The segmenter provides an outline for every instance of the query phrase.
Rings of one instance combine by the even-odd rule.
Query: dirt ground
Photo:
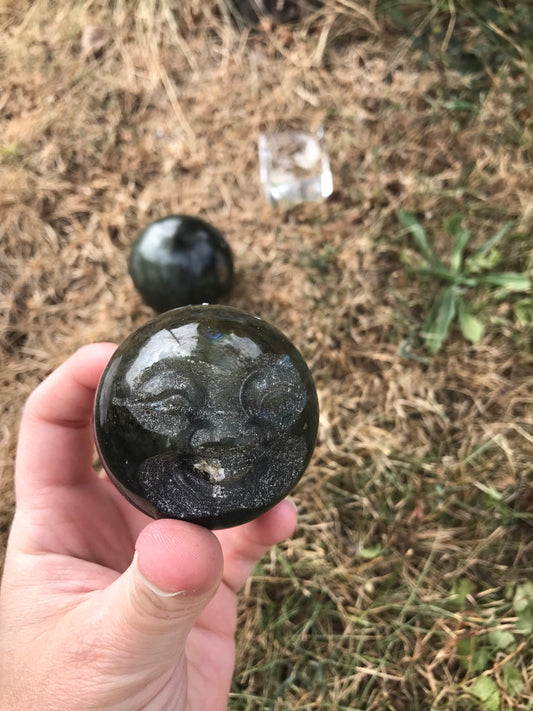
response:
[[[479,244],[511,219],[515,237],[502,247],[506,270],[532,270],[533,185],[531,180],[533,104],[521,90],[522,76],[494,74],[474,112],[449,103],[468,93],[470,78],[447,69],[437,59],[421,65],[420,52],[363,4],[329,3],[330,10],[293,26],[271,24],[237,30],[226,17],[191,3],[174,12],[171,3],[82,2],[63,5],[42,1],[0,3],[0,367],[0,554],[5,543],[14,507],[12,480],[18,423],[25,398],[44,377],[80,345],[101,340],[120,341],[154,314],[136,293],[127,272],[127,253],[138,230],[157,217],[176,212],[202,216],[224,232],[236,256],[236,285],[227,303],[258,314],[283,330],[303,352],[315,378],[322,408],[319,441],[311,466],[294,494],[301,518],[296,536],[261,564],[241,599],[237,665],[231,709],[477,709],[470,693],[476,673],[457,662],[457,641],[468,635],[481,639],[488,628],[513,625],[512,588],[533,578],[532,498],[531,491],[533,439],[531,327],[517,319],[512,298],[490,301],[485,291],[477,298],[487,333],[478,345],[468,344],[455,328],[439,354],[430,358],[416,338],[427,311],[432,284],[407,273],[415,251],[396,216],[399,208],[415,212],[437,238],[437,250],[447,255],[451,246],[440,228],[445,217],[461,212]],[[286,209],[267,206],[260,186],[257,145],[259,131],[296,128],[312,132],[323,125],[335,183],[330,199]],[[499,684],[502,708],[526,708],[532,689],[531,655],[517,631],[515,661],[523,685],[512,695],[497,674],[497,650],[483,671]],[[464,579],[471,584],[464,607],[448,607],[446,601]]]

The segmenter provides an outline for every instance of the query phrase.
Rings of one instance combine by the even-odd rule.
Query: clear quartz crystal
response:
[[[273,205],[279,204],[292,205],[306,201],[315,201],[326,198],[332,193],[333,187],[329,160],[325,146],[323,129],[319,129],[315,135],[299,131],[293,131],[278,133],[260,133],[259,138],[259,150],[260,176],[267,201]]]

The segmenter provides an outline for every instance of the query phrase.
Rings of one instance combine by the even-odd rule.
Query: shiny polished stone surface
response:
[[[318,400],[310,371],[298,350],[279,330],[257,317],[229,307],[203,305],[180,308],[160,315],[127,338],[112,357],[101,379],[95,403],[95,436],[102,463],[114,484],[134,505],[155,518],[167,517],[188,520],[214,529],[245,523],[263,513],[287,495],[302,476],[314,449],[318,425]]]
[[[131,249],[128,262],[128,269],[135,286],[146,304],[160,312],[187,305],[216,302],[231,290],[234,272],[232,252],[223,234],[210,224],[198,218],[185,215],[171,215],[152,223],[139,233]]]

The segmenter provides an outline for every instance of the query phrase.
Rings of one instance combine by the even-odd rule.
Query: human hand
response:
[[[270,546],[292,534],[296,524],[295,508],[286,500],[256,520],[242,526],[215,532],[179,520],[153,520],[131,506],[117,491],[105,474],[96,474],[93,467],[92,409],[97,382],[115,347],[104,343],[83,347],[53,373],[31,395],[24,410],[20,431],[15,482],[17,507],[9,540],[0,595],[0,710],[9,711],[218,711],[226,708],[235,659],[234,640],[238,592],[257,561]]]

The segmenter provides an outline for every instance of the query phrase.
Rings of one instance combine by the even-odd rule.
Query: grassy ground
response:
[[[485,331],[478,343],[466,341],[456,320],[436,355],[427,350],[422,331],[441,282],[411,270],[421,263],[415,238],[398,217],[401,209],[415,216],[442,261],[449,260],[454,243],[445,223],[459,214],[472,235],[466,258],[508,223],[503,240],[485,251],[476,275],[500,272],[532,274],[533,53],[530,39],[533,15],[527,3],[371,2],[332,0],[291,26],[265,20],[258,26],[236,25],[224,1],[61,2],[0,0],[2,92],[0,96],[0,309],[1,369],[0,552],[13,514],[12,473],[18,419],[23,401],[32,388],[75,347],[101,338],[119,341],[153,314],[137,297],[125,269],[128,250],[137,230],[155,217],[178,211],[203,216],[225,232],[235,254],[239,279],[230,301],[279,325],[303,351],[314,373],[321,401],[321,435],[311,467],[294,494],[301,518],[296,535],[261,562],[242,596],[238,637],[238,663],[229,707],[235,711],[262,709],[468,710],[533,709],[533,607],[532,386],[533,298],[530,290],[513,292],[487,283],[461,291]],[[311,130],[324,125],[336,190],[328,201],[287,210],[269,208],[260,193],[256,146],[259,131],[290,127]]]

